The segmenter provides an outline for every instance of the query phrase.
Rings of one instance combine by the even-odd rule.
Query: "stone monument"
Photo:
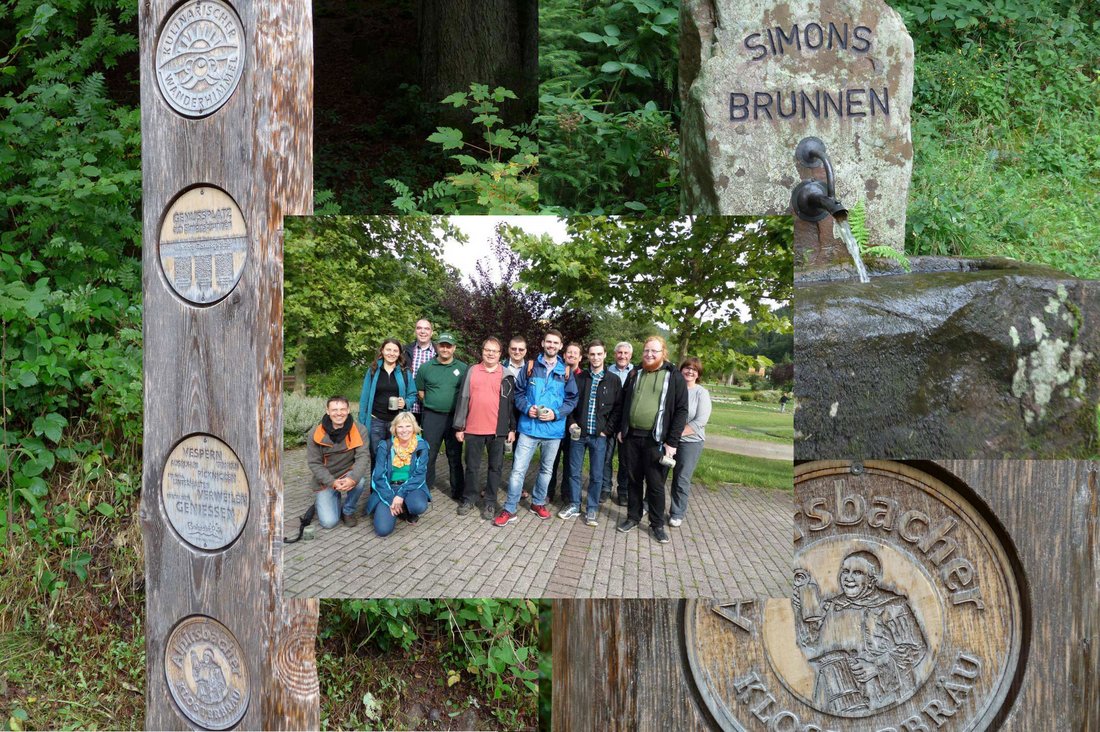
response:
[[[685,213],[717,213],[727,215],[783,214],[790,210],[791,190],[801,179],[793,157],[798,141],[811,136],[820,138],[832,153],[838,197],[850,211],[863,204],[870,244],[903,249],[907,195],[912,163],[912,145],[909,128],[913,77],[913,44],[899,15],[879,0],[684,0],[681,9],[681,39],[680,86],[684,104],[682,131],[682,208]],[[823,236],[833,238],[831,218],[824,222]]]

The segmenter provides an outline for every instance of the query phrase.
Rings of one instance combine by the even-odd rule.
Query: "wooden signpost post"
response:
[[[319,726],[319,700],[314,653],[317,600],[283,600],[281,582],[282,217],[312,212],[312,21],[309,1],[144,0],[140,5],[143,208],[144,375],[145,408],[141,513],[146,565],[147,728],[155,729],[305,729]]]

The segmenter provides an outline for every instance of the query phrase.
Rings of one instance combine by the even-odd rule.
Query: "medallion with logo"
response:
[[[226,103],[238,85],[243,72],[244,42],[241,22],[234,10],[221,0],[198,0],[181,4],[163,26],[156,48],[156,77],[161,94],[172,109],[186,117],[199,117],[209,115]]]
[[[199,727],[212,730],[223,730],[231,728],[243,718],[248,706],[250,695],[249,678],[241,647],[231,632],[222,624],[210,617],[197,615],[186,618],[175,627],[168,640],[164,662],[166,676],[171,695],[185,717]]]
[[[791,597],[739,602],[688,601],[685,607],[684,628],[690,668],[701,697],[719,725],[726,730],[927,732],[931,730],[983,730],[995,723],[1009,706],[1009,692],[1021,666],[1023,611],[1020,590],[1008,551],[978,508],[960,492],[912,466],[887,462],[818,462],[797,466],[795,485],[795,551]]]

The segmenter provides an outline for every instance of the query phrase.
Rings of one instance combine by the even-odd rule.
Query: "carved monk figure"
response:
[[[860,715],[902,702],[914,693],[918,684],[913,670],[930,651],[921,625],[904,594],[879,585],[882,574],[881,562],[873,552],[861,550],[849,553],[842,562],[838,577],[841,593],[823,600],[820,615],[807,617],[801,610],[801,600],[797,592],[792,601],[795,608],[797,641],[816,672],[814,694],[815,705],[822,711],[839,715]]]
[[[228,686],[221,668],[214,659],[211,649],[206,649],[203,653],[201,661],[193,651],[191,651],[192,670],[196,685],[196,696],[203,702],[209,704],[215,704],[220,702],[227,696]]]

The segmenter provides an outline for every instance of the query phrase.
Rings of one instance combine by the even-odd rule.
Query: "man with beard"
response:
[[[860,550],[849,553],[842,561],[838,576],[841,593],[823,600],[819,613],[803,612],[801,598],[797,592],[792,601],[795,611],[797,640],[815,671],[814,699],[818,709],[830,714],[858,715],[895,705],[908,699],[916,690],[915,668],[930,651],[920,623],[905,595],[881,586],[882,568],[879,558],[872,551]]]
[[[351,528],[359,522],[355,512],[359,498],[365,487],[358,484],[367,473],[370,461],[366,444],[350,414],[349,402],[344,396],[332,396],[327,402],[326,413],[321,422],[307,438],[307,463],[312,475],[312,482],[318,519],[323,528],[333,528],[343,516],[343,522]],[[341,497],[343,497],[343,508],[341,512]]]
[[[675,457],[688,416],[688,398],[686,382],[681,372],[666,360],[667,349],[664,339],[658,336],[651,336],[644,341],[641,367],[632,370],[623,389],[621,416],[617,438],[620,445],[620,457],[628,472],[628,516],[617,526],[617,531],[625,533],[637,527],[642,518],[644,506],[648,508],[653,536],[660,544],[669,543],[669,537],[665,528],[665,482]]]

